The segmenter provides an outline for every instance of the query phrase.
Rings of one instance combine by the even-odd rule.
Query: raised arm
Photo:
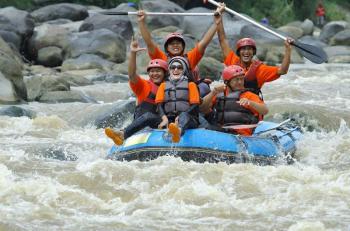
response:
[[[218,24],[217,31],[218,37],[223,54],[224,58],[227,57],[227,56],[231,50],[229,44],[228,39],[227,41],[224,29],[223,20],[220,20],[222,21]]]
[[[292,40],[294,39],[288,38],[287,39],[284,44],[285,44],[285,52],[284,57],[282,61],[282,63],[278,70],[278,74],[280,75],[283,75],[287,73],[288,71],[291,59],[291,48],[292,50],[291,43],[294,41]]]
[[[146,48],[140,48],[136,39],[135,41],[133,37],[132,38],[130,46],[130,54],[129,58],[128,71],[129,81],[135,84],[137,82],[137,78],[136,69],[137,69],[136,62],[136,55],[138,51],[146,50]]]
[[[223,4],[221,4],[216,10],[214,14],[214,22],[213,24],[205,34],[198,44],[199,53],[204,54],[206,48],[214,36],[217,30],[218,25],[221,23],[222,23],[222,14],[224,11],[225,5]]]
[[[148,29],[146,25],[145,18],[146,20],[146,12],[142,10],[139,10],[137,16],[138,14],[138,23],[140,32],[146,44],[149,53],[154,54],[157,46],[154,42],[152,38],[151,34]]]

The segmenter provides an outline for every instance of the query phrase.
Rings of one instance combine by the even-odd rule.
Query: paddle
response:
[[[327,55],[324,51],[323,49],[307,44],[302,43],[296,40],[291,44],[295,46],[298,51],[306,58],[312,62],[319,64],[327,61],[328,59]],[[225,6],[225,10],[230,13],[245,20],[266,31],[280,38],[285,41],[288,38],[280,34],[249,18],[236,12],[231,9]],[[221,5],[217,2],[213,0],[203,0],[204,4],[208,2],[216,6],[220,6]]]
[[[147,15],[156,16],[165,16],[163,15],[172,16],[212,16],[215,14],[213,13],[191,13],[169,12],[146,12]],[[107,11],[99,11],[98,13],[106,15],[136,15],[139,13],[135,12],[125,12]]]
[[[254,128],[258,126],[259,124],[259,123],[257,124],[250,124],[244,125],[246,124],[236,125],[230,125],[224,126],[221,128],[228,129],[245,129]]]
[[[283,121],[275,126],[266,130],[265,130],[255,133],[255,135],[259,135],[269,131],[275,130],[285,124],[291,121],[290,117],[289,119],[287,119]]]

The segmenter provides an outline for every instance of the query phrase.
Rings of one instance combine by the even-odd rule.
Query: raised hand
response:
[[[137,13],[138,19],[136,19],[140,22],[144,22],[146,18],[146,12],[144,10],[141,10],[137,11]]]
[[[162,117],[162,121],[161,122],[158,126],[159,129],[161,129],[165,127],[167,127],[169,122],[167,117],[164,115]]]
[[[219,5],[214,13],[214,20],[216,24],[217,24],[221,23],[222,19],[222,14],[225,10],[226,5],[224,4],[226,3],[219,3]]]
[[[148,48],[143,48],[139,47],[138,40],[134,38],[134,37],[133,35],[131,40],[130,47],[130,52],[132,52],[136,53],[140,51],[146,50]]]

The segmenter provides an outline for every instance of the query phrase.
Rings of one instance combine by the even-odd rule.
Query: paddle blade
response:
[[[328,57],[327,55],[322,48],[317,47],[307,44],[301,43],[297,41],[295,41],[291,44],[295,46],[298,51],[306,58],[312,62],[318,64],[320,64],[328,61]]]

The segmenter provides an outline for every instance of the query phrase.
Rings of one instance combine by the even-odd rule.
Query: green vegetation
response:
[[[71,1],[63,0],[0,0],[0,7],[13,6],[19,9],[26,10],[33,10],[35,9],[46,5],[59,3],[66,2],[79,4],[84,5],[91,5],[98,6],[104,8],[113,8],[117,6],[121,3],[125,3],[127,2],[134,3],[138,4],[140,0],[87,0],[69,0]]]
[[[302,21],[307,18],[315,21],[315,10],[316,6],[320,0],[266,0],[262,1],[250,0],[239,1],[225,0],[227,6],[241,13],[244,13],[259,21],[266,16],[272,26],[277,27],[285,24],[291,21],[299,20]],[[0,0],[0,7],[11,6],[29,11],[45,5],[63,2],[75,3],[85,5],[93,5],[105,8],[113,8],[120,4],[120,3],[131,2],[138,4],[141,0],[69,0],[71,1],[63,0]],[[322,0],[326,10],[326,21],[341,20],[345,20],[346,16],[346,10],[350,10],[350,0]]]

